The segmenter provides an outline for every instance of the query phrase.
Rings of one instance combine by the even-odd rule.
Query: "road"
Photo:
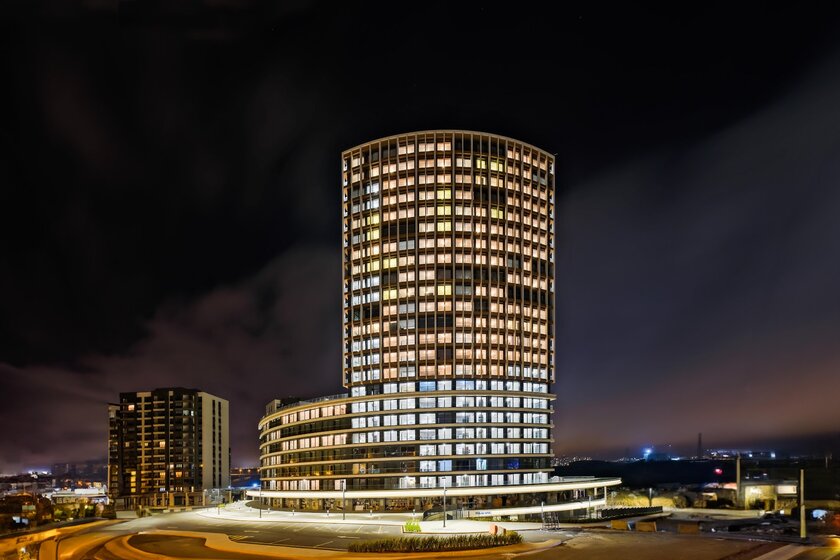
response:
[[[49,547],[42,549],[47,558],[105,560],[121,560],[132,557],[131,550],[138,549],[161,557],[254,560],[258,558],[252,551],[234,552],[217,550],[205,547],[203,538],[190,535],[166,534],[156,531],[191,531],[227,535],[233,542],[291,547],[300,547],[301,556],[326,553],[345,551],[351,542],[400,535],[400,525],[342,522],[302,523],[281,519],[259,522],[253,520],[216,518],[192,512],[159,515],[96,528],[63,538],[60,543],[60,555],[55,555]],[[712,536],[625,532],[591,529],[579,533],[568,531],[527,531],[522,533],[527,542],[540,542],[552,539],[563,541],[562,545],[529,553],[528,560],[605,560],[624,557],[632,550],[634,560],[715,560],[723,558],[754,559],[772,550],[773,545],[742,540],[726,540]],[[806,548],[793,556],[798,560],[840,560],[840,542],[831,541],[824,547]],[[484,554],[472,556],[475,560],[499,558],[496,551],[489,549]]]
[[[400,526],[390,525],[349,524],[327,524],[301,523],[277,521],[272,523],[218,519],[191,512],[158,515],[126,522],[102,529],[102,533],[109,533],[113,535],[123,535],[155,530],[172,530],[223,533],[229,535],[232,541],[254,544],[264,544],[327,549],[328,550],[347,550],[350,542],[361,539],[373,539],[401,535]]]

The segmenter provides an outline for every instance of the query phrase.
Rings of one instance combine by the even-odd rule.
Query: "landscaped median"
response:
[[[407,552],[438,552],[480,549],[518,544],[522,543],[522,536],[513,531],[498,535],[483,534],[457,535],[442,537],[435,536],[421,537],[401,537],[358,542],[351,543],[348,550],[350,552],[368,553]]]

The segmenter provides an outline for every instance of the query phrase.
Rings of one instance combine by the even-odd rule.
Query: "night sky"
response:
[[[610,457],[646,445],[693,451],[698,431],[708,445],[774,445],[820,438],[834,446],[840,439],[840,18],[825,5],[697,4],[685,13],[624,4],[564,2],[549,10],[517,2],[502,10],[478,4],[428,3],[408,12],[405,4],[203,1],[146,3],[89,1],[70,11],[60,2],[9,2],[0,20],[2,71],[0,145],[0,472],[106,456],[107,408],[120,392],[167,386],[196,387],[231,400],[233,466],[257,464],[257,421],[270,398],[290,396],[309,397],[340,392],[340,150],[380,136],[433,128],[471,129],[512,136],[558,155],[556,452]]]

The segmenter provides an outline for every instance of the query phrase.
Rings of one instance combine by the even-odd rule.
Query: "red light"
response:
[[[719,476],[720,475],[722,475],[723,471],[721,468],[715,468],[714,471],[715,474]]]

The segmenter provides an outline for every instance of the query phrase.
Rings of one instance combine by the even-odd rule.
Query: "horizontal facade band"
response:
[[[347,459],[330,459],[270,464],[257,467],[261,470],[271,468],[286,468],[294,466],[307,466],[323,464],[350,464],[369,459],[375,459],[378,461],[387,462],[427,460],[443,460],[450,459],[454,460],[476,458],[474,455],[452,455],[410,455],[388,456],[370,456],[366,455]],[[493,459],[501,459],[522,457],[525,458],[553,458],[553,454],[549,453],[508,453],[503,455],[485,454],[481,455],[480,458]],[[261,458],[265,458],[279,455],[266,455]]]
[[[333,397],[323,400],[302,401],[298,404],[288,405],[261,418],[258,424],[258,430],[263,431],[266,424],[278,420],[283,416],[292,413],[319,408],[323,406],[346,405],[361,402],[410,398],[432,397],[481,396],[491,397],[495,396],[545,399],[551,401],[556,400],[556,394],[530,391],[471,389],[473,390],[423,391],[415,391],[391,393],[382,393],[359,396]],[[300,420],[283,425],[283,427],[290,427],[299,424],[305,424],[315,420],[352,416],[366,413],[346,413],[330,416],[324,416],[314,419]],[[447,407],[435,407],[434,410],[447,411]],[[545,409],[533,408],[523,410],[551,410]],[[518,407],[514,410],[519,410],[524,407]],[[503,409],[507,407],[494,407]],[[418,407],[410,410],[418,410]]]
[[[311,481],[318,480],[364,479],[371,478],[398,478],[441,475],[448,476],[475,475],[510,474],[525,473],[538,473],[547,471],[543,468],[521,468],[514,471],[510,470],[481,470],[447,471],[379,472],[371,472],[352,474],[314,475],[307,476],[299,475],[271,476],[262,476],[262,480],[269,480],[286,481],[301,480],[305,478]]]
[[[443,493],[443,488],[418,488],[414,487],[389,490],[348,490],[344,492],[337,490],[308,490],[304,491],[262,490],[250,490],[246,491],[247,496],[254,498],[281,498],[300,499],[325,498],[342,499],[395,498],[424,497],[438,497]],[[621,484],[621,478],[586,478],[581,480],[539,484],[471,487],[446,487],[447,496],[455,497],[462,496],[521,494],[536,494],[550,492],[559,492],[617,486]]]
[[[504,508],[496,508],[473,510],[466,509],[462,510],[463,517],[468,518],[496,516],[505,515],[534,515],[549,512],[571,511],[580,509],[606,507],[606,498],[595,498],[594,499],[585,501],[576,501],[553,504],[549,504],[541,506],[535,506]]]

